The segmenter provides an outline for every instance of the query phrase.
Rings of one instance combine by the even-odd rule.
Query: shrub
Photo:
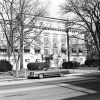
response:
[[[79,63],[75,61],[73,62],[74,61],[71,61],[67,62],[63,62],[62,64],[62,68],[66,69],[70,69],[79,67],[81,65]]]
[[[100,66],[100,62],[99,64],[100,59],[88,59],[86,60],[85,61],[85,65],[89,67],[95,67]]]
[[[12,70],[12,66],[9,61],[4,60],[0,60],[0,72],[12,71],[10,70]]]
[[[37,62],[39,63],[29,63],[27,64],[27,68],[30,70],[41,70],[45,68],[49,68],[50,67],[50,63],[46,62],[39,62],[41,63]]]
[[[86,65],[84,64],[80,64],[79,68],[80,67],[86,67]]]

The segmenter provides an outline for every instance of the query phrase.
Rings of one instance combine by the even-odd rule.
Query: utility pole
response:
[[[68,35],[69,29],[66,29],[67,37],[67,47],[68,59],[68,63],[70,61],[70,57],[69,46],[69,33]]]

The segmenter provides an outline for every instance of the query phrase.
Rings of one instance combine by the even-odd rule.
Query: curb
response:
[[[27,80],[27,78],[17,78],[19,79],[11,78],[13,79],[10,78],[8,79],[0,79],[0,82],[10,81],[8,82],[13,81],[18,81],[23,80]]]
[[[67,74],[62,77],[68,77],[75,76],[75,77],[79,76],[83,77],[87,75],[98,75],[99,74],[100,76],[100,73],[96,72],[94,72],[82,73],[81,72],[79,73],[73,72],[75,73],[71,72],[71,74]],[[14,78],[10,78],[4,79],[0,79],[0,82],[10,81],[9,82],[15,81],[19,81],[28,80],[26,76],[26,79],[25,77],[23,78],[16,78],[18,79]]]
[[[29,80],[31,79],[26,79],[26,78],[22,80],[23,79],[13,80],[7,80],[0,82],[0,86],[12,85],[21,84],[34,83],[41,82],[54,81],[66,79],[70,80],[79,79],[83,79],[83,77],[71,75],[70,76],[66,76],[54,78],[49,78],[39,79],[35,79]]]
[[[74,81],[72,80],[77,79],[82,80],[87,78],[88,79],[91,77],[85,77],[83,76],[94,75],[99,75],[100,77],[100,71],[95,72],[97,71],[92,71],[91,73],[91,71],[87,73],[85,71],[84,73],[77,71],[79,72],[71,72],[72,70],[70,71],[71,73],[72,74],[67,74],[62,77],[56,78],[51,78],[37,79],[27,79],[27,77],[25,78],[17,78],[19,79],[14,78],[0,79],[0,86],[10,85],[19,84],[32,83],[41,82],[52,81],[56,80],[54,81],[59,80],[66,79],[70,80]]]
[[[9,78],[5,79],[0,79],[0,82],[8,81],[12,82],[13,81],[17,81],[28,80],[27,77],[25,78],[16,78],[18,79],[14,78],[11,78],[7,79]],[[73,76],[84,75],[83,73],[77,73],[79,74],[73,73],[69,74],[67,74],[61,77],[66,77]]]

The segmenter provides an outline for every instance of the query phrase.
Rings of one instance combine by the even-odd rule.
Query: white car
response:
[[[69,74],[69,71],[66,69],[52,68],[50,67],[49,69],[45,68],[42,70],[38,70],[30,71],[30,75],[29,73],[28,78],[32,78],[37,77],[41,79],[45,77],[49,77],[58,76],[62,76],[66,74]]]

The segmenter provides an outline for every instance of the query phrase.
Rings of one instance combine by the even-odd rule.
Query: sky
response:
[[[50,7],[50,16],[54,17],[58,17],[58,19],[61,15],[61,10],[60,5],[65,1],[63,0],[51,0],[51,3],[49,9]]]
[[[48,16],[55,18],[60,18],[61,16],[61,11],[59,6],[64,3],[65,0],[41,0],[44,4],[48,4],[48,8],[49,12],[50,15]]]
[[[64,5],[62,4],[67,0],[39,0],[43,2],[43,4],[47,5],[47,6],[49,13],[48,17],[56,18],[63,19],[73,19],[75,16],[75,14],[71,13],[69,13],[65,15],[62,14],[62,9],[61,11],[60,5]]]

